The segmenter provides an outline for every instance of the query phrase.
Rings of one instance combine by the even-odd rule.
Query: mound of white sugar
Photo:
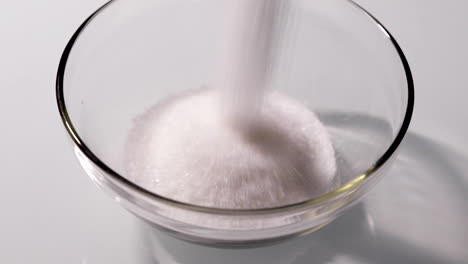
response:
[[[126,168],[128,177],[141,186],[157,194],[179,201],[197,205],[230,209],[252,209],[276,207],[303,201],[324,193],[330,189],[336,170],[335,153],[326,130],[315,114],[299,103],[270,89],[271,75],[274,67],[277,44],[282,26],[287,17],[287,1],[275,0],[237,0],[226,2],[223,33],[214,89],[201,89],[176,96],[159,103],[137,118],[136,123],[130,134],[127,144]]]
[[[336,171],[334,151],[327,131],[315,115],[304,106],[290,98],[275,92],[268,93],[256,121],[247,129],[235,127],[224,114],[219,92],[215,90],[203,89],[170,98],[156,105],[137,118],[127,143],[126,169],[131,180],[156,194],[180,201],[203,206],[244,209],[275,207],[306,200],[328,191]]]

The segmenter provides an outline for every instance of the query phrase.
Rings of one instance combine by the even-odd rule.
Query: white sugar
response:
[[[158,194],[192,204],[225,208],[257,208],[272,207],[302,201],[322,193],[328,189],[336,171],[334,151],[328,135],[324,127],[314,114],[305,107],[283,95],[272,93],[267,96],[256,123],[246,132],[232,125],[220,109],[220,95],[214,90],[200,90],[172,98],[155,106],[138,119],[128,141],[128,173],[132,180]]]
[[[284,11],[283,0],[236,0],[226,6],[225,41],[221,48],[220,65],[214,88],[189,91],[160,102],[137,118],[128,140],[126,163],[128,177],[136,183],[155,193],[175,200],[198,205],[225,208],[247,209],[274,207],[304,201],[329,190],[336,171],[336,166],[334,150],[326,129],[313,112],[298,102],[269,88],[275,49],[274,44]]]
[[[215,87],[223,92],[225,107],[231,114],[231,119],[242,124],[247,124],[253,121],[261,106],[264,94],[268,90],[275,57],[275,51],[279,30],[283,21],[288,1],[276,0],[236,0],[234,1],[226,1],[224,12],[226,17],[223,26],[222,44],[220,48],[218,68]]]

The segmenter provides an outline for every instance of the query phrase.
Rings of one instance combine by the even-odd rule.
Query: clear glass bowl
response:
[[[386,168],[394,158],[411,121],[414,99],[413,82],[409,66],[399,45],[381,23],[354,2],[345,0],[290,0],[288,14],[279,45],[272,86],[279,91],[299,100],[316,113],[329,131],[335,149],[338,169],[334,188],[325,194],[307,201],[280,207],[251,210],[232,210],[220,208],[208,208],[180,202],[150,192],[125,178],[124,159],[124,146],[135,117],[159,101],[171,95],[211,84],[216,61],[215,48],[222,35],[220,4],[227,0],[137,0],[115,0],[109,2],[94,13],[80,26],[67,45],[60,62],[57,78],[57,99],[61,117],[73,143],[76,156],[88,175],[128,210],[152,225],[182,239],[214,246],[248,246],[277,241],[313,231],[327,224],[365,195],[384,174]]]

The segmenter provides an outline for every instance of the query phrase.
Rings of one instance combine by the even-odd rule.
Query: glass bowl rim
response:
[[[408,91],[407,105],[405,115],[401,126],[397,134],[392,143],[380,158],[368,169],[362,174],[333,190],[321,195],[305,201],[276,207],[252,209],[234,209],[210,207],[202,206],[174,200],[154,193],[132,182],[119,174],[102,161],[88,148],[75,129],[67,110],[64,94],[64,80],[67,63],[74,45],[81,34],[92,20],[115,0],[110,0],[95,11],[80,25],[68,42],[63,52],[60,60],[56,78],[56,97],[59,113],[67,132],[74,143],[85,156],[114,180],[128,187],[133,191],[147,198],[156,200],[164,203],[168,205],[199,212],[219,214],[225,215],[240,214],[254,214],[258,213],[267,214],[294,208],[302,208],[318,204],[333,199],[362,184],[383,166],[395,153],[401,143],[407,132],[412,118],[414,106],[414,83],[410,67],[403,51],[396,40],[383,24],[375,17],[361,6],[352,0],[342,0],[350,3],[356,7],[375,24],[389,40],[397,52],[405,72]]]

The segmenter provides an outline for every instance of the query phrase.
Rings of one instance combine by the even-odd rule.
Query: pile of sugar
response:
[[[270,208],[303,201],[324,193],[329,190],[336,171],[334,150],[326,130],[315,114],[296,101],[269,89],[269,83],[274,62],[275,45],[288,1],[276,0],[238,0],[226,2],[223,44],[221,46],[220,60],[214,88],[190,91],[170,98],[153,106],[150,110],[138,117],[127,143],[126,169],[129,179],[154,193],[179,201],[203,206],[236,209]]]
[[[334,150],[325,128],[315,115],[305,107],[290,98],[275,92],[267,95],[256,123],[247,131],[232,125],[220,109],[222,101],[217,90],[204,89],[176,96],[156,105],[137,119],[127,144],[127,168],[129,177],[136,183],[160,195],[184,202],[199,205],[212,207],[246,209],[274,207],[302,201],[309,199],[328,190],[336,171]]]

